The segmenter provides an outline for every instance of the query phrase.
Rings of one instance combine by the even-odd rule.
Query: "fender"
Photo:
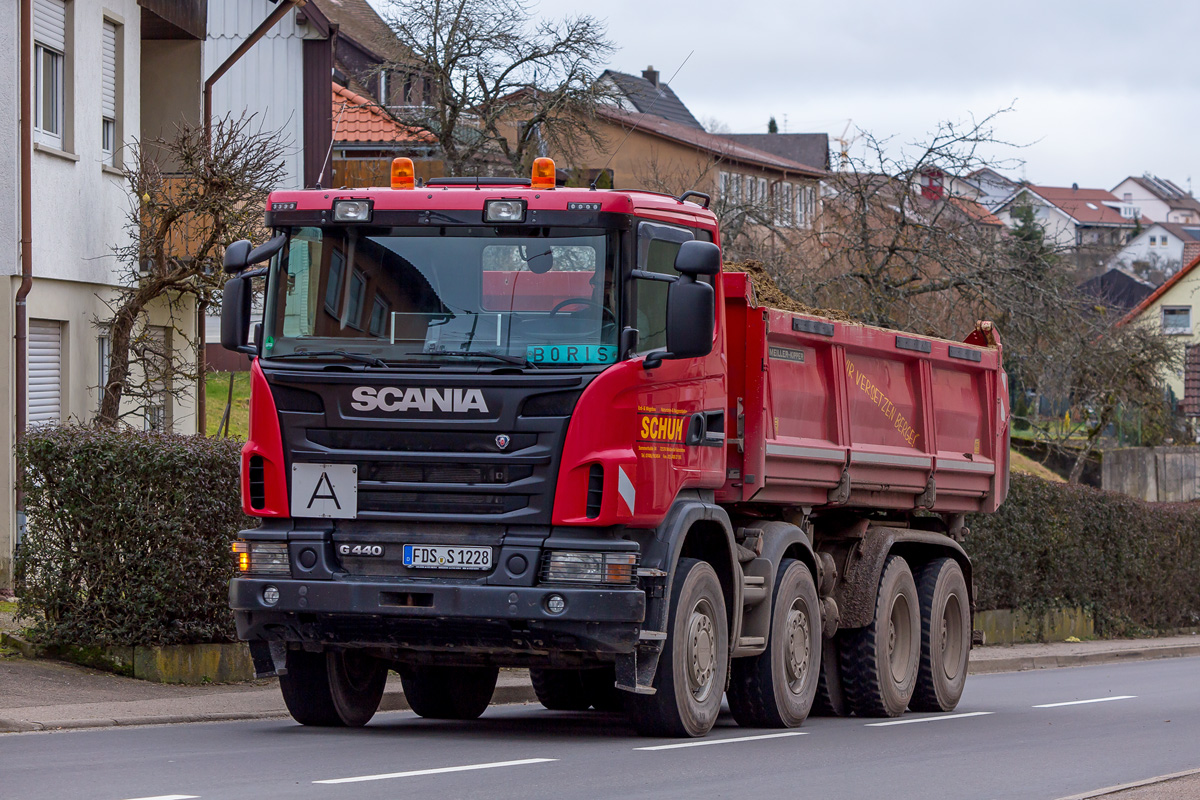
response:
[[[894,552],[904,554],[915,571],[934,556],[953,557],[963,570],[970,597],[971,608],[974,609],[973,584],[970,560],[962,546],[949,537],[936,532],[886,527],[870,527],[860,539],[833,539],[820,549],[831,553],[839,567],[839,577],[833,593],[840,612],[840,628],[857,628],[869,625],[874,617],[877,590],[887,557]]]
[[[715,565],[725,593],[726,611],[730,621],[730,647],[737,641],[740,626],[742,594],[742,582],[733,570],[738,563],[733,529],[726,511],[711,501],[711,492],[688,490],[680,493],[662,523],[645,537],[636,537],[641,546],[640,583],[646,594],[646,610],[640,640],[635,652],[617,657],[617,686],[623,690],[638,693],[653,693],[652,684],[665,641],[671,593],[678,563],[689,533],[698,525],[707,525],[720,531],[716,544],[720,553],[728,559],[729,568],[723,576],[719,565]]]

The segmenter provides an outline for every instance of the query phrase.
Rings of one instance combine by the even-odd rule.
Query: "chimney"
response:
[[[659,72],[654,69],[652,65],[642,72],[643,78],[651,83],[655,88],[659,88]]]

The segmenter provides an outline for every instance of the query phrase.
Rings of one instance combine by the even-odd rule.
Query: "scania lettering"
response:
[[[256,248],[244,240],[227,248],[221,343],[251,358],[250,430],[242,455],[242,505],[261,524],[239,533],[229,599],[260,676],[277,675],[289,712],[306,725],[364,725],[378,709],[389,669],[398,670],[412,710],[427,718],[472,719],[487,709],[500,667],[527,667],[539,700],[549,709],[622,711],[642,735],[698,737],[708,734],[726,697],[736,722],[751,727],[795,728],[814,712],[882,717],[955,709],[963,690],[972,638],[973,569],[961,545],[966,514],[995,512],[1007,494],[1009,414],[1000,336],[983,321],[958,342],[760,306],[751,277],[722,265],[719,225],[705,196],[556,187],[554,164],[538,159],[531,179],[437,179],[413,190],[412,163],[398,159],[393,188],[274,191],[265,218],[274,238]],[[263,314],[252,327],[252,291],[263,291]]]
[[[352,391],[352,408],[361,411],[380,410],[390,412],[418,411],[423,412],[437,411],[460,414],[475,411],[487,414],[488,407],[481,391],[477,389],[432,389],[386,387],[379,389],[368,386],[359,386]]]

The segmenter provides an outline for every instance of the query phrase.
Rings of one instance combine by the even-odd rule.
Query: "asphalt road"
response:
[[[407,712],[381,714],[364,730],[307,729],[285,720],[0,735],[0,800],[95,798],[100,800],[218,798],[490,798],[753,798],[1012,798],[1049,800],[1200,767],[1200,659],[1193,658],[970,677],[962,704],[952,715],[907,715],[895,721],[815,718],[793,731],[742,730],[726,715],[707,739],[683,741],[638,739],[616,715],[549,712],[538,706],[495,707],[470,724],[424,721]]]

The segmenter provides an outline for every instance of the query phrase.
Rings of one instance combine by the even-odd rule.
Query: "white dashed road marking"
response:
[[[519,760],[416,770],[401,772],[344,778],[313,781],[314,784],[342,784],[410,777],[488,769],[551,762],[559,759],[543,758],[532,758]]]
[[[882,727],[939,721],[989,715],[996,712],[982,711],[955,714],[944,714],[933,716],[873,723],[867,723],[864,727]]]
[[[195,800],[200,796],[186,795],[166,795],[150,797],[136,798],[132,798],[129,800]]]
[[[1105,702],[1128,699],[1135,699],[1137,696],[1111,696],[1109,697],[1071,701],[1043,704],[1033,706],[1033,708],[1049,708],[1078,705]]]
[[[634,748],[639,751],[655,751],[734,743],[789,737],[805,735],[808,732],[793,731],[780,733],[720,739],[708,739],[663,745]]]

